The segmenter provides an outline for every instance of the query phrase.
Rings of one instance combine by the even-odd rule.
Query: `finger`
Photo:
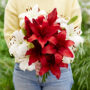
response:
[[[36,75],[39,76],[39,73],[36,72]]]
[[[39,70],[36,70],[36,75],[39,75]]]
[[[41,63],[42,62],[38,61],[35,63],[41,65]]]
[[[41,70],[37,69],[36,68],[36,72],[39,72]]]
[[[41,67],[41,64],[37,64],[34,66]]]
[[[42,67],[37,67],[36,65],[35,69],[38,70],[42,69],[40,68]]]
[[[42,68],[41,67],[41,65],[35,64],[35,68],[38,69]]]
[[[36,63],[36,65],[41,66],[41,63]]]

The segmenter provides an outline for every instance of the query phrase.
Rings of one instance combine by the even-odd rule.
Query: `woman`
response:
[[[74,27],[79,26],[80,28],[81,24],[81,14],[80,7],[78,3],[78,0],[9,0],[5,10],[5,16],[4,33],[5,39],[7,43],[9,49],[10,34],[11,35],[15,30],[20,29],[19,23],[20,19],[17,17],[22,13],[23,13],[28,9],[32,7],[36,4],[38,4],[39,7],[42,11],[42,9],[48,12],[52,11],[54,9],[52,8],[57,8],[58,14],[58,15],[62,15],[70,17],[70,18],[74,16],[78,16],[77,22],[76,20],[74,24],[76,26]],[[47,78],[45,83],[42,83],[42,79],[41,77],[37,78],[36,75],[39,75],[39,71],[41,67],[41,65],[38,61],[35,65],[35,70],[31,71],[26,71],[28,70],[24,71],[20,70],[19,65],[19,64],[18,60],[15,60],[16,64],[15,65],[13,76],[13,80],[15,88],[15,90],[71,90],[73,82],[73,80],[71,68],[70,64],[69,63],[69,67],[68,69],[64,68],[61,68],[61,76],[59,80],[55,79],[57,78],[51,74],[48,78]]]

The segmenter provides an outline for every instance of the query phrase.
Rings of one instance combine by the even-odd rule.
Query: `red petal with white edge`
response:
[[[43,56],[40,56],[40,61],[42,66],[44,66],[48,64],[46,59],[45,55],[41,55]]]
[[[68,68],[68,64],[61,62],[60,65],[60,67],[63,67]]]
[[[43,65],[40,70],[39,75],[41,76],[48,72],[49,71],[49,67],[47,66],[43,67]]]
[[[54,49],[54,45],[50,44],[48,45],[42,49],[42,53],[45,54],[54,54],[56,51],[56,49]]]
[[[68,39],[65,43],[65,46],[68,47],[69,47],[75,44],[73,41],[69,40]]]
[[[55,45],[57,44],[57,41],[55,37],[53,36],[52,36],[47,40],[50,42]]]
[[[50,69],[53,75],[55,75],[57,79],[59,79],[61,74],[60,67],[56,66],[52,66]]]
[[[72,52],[71,52],[69,48],[62,48],[64,47],[60,48],[59,53],[64,56],[68,57],[72,57],[73,59],[74,56]]]
[[[66,38],[66,30],[62,30],[57,36],[58,39],[61,40],[65,40]]]
[[[55,8],[54,7],[53,11],[48,14],[48,21],[50,25],[54,23],[57,18],[57,9]]]
[[[33,34],[32,36],[28,38],[28,41],[31,42],[37,39],[37,36]]]
[[[47,28],[47,35],[45,36],[49,37],[53,35],[58,31],[60,27],[59,24],[55,24]]]
[[[60,62],[61,62],[63,57],[61,57],[63,56],[58,53],[56,53],[55,56],[55,62],[56,64],[60,64]]]
[[[36,61],[39,59],[35,58],[35,56],[31,55],[29,59],[29,60],[28,64],[31,65],[31,64],[36,62]]]

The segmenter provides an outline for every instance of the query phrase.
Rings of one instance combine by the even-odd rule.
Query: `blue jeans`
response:
[[[14,69],[13,75],[13,79],[15,90],[71,90],[73,82],[73,80],[71,68],[70,64],[69,63],[69,68],[68,69],[64,68],[61,68],[61,76],[59,80],[57,80],[55,76],[50,73],[50,77],[49,75],[48,78],[47,78],[45,83],[42,83],[42,78],[41,77],[37,78],[36,75],[35,70],[31,71],[26,71],[28,70],[24,71],[20,70],[19,68],[19,64],[17,63],[16,62]]]

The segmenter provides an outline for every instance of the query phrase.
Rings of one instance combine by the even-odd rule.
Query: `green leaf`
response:
[[[42,78],[42,83],[46,82],[46,75],[44,74]]]
[[[23,29],[21,29],[24,35],[26,35],[26,31],[23,27]]]
[[[34,48],[34,44],[32,43],[28,43],[28,47],[30,48]]]
[[[72,17],[68,23],[68,25],[76,21],[78,17],[79,16],[75,16],[73,17]]]

